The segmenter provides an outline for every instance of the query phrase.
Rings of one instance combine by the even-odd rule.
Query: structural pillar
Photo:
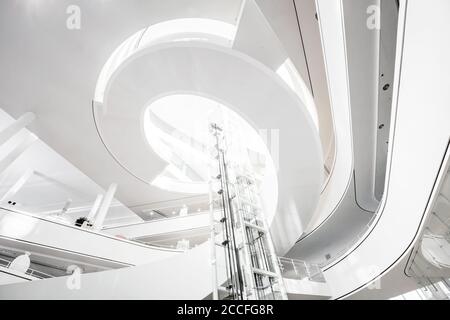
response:
[[[112,183],[109,187],[104,196],[97,214],[96,215],[94,223],[94,228],[98,230],[102,227],[108,211],[112,201],[117,188],[117,184],[116,183]]]
[[[100,193],[96,198],[94,203],[87,217],[88,220],[92,222],[94,219],[102,201],[103,197],[102,193],[101,195]]]

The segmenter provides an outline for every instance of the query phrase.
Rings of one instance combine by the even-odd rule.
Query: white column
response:
[[[22,140],[22,142],[18,144],[15,148],[0,161],[0,174],[5,170],[23,153],[31,144],[37,140],[37,136],[31,135]]]
[[[64,215],[68,210],[72,202],[72,199],[70,198],[68,199],[67,199],[60,213],[58,214],[60,215]]]
[[[103,196],[102,194],[98,194],[96,198],[94,203],[87,217],[87,219],[91,222],[92,222],[99,208],[103,198]]]
[[[0,146],[16,134],[22,129],[28,125],[35,119],[35,115],[33,113],[29,112],[23,115],[13,123],[6,128],[2,131],[0,133]]]
[[[0,200],[0,202],[13,198],[14,196],[25,184],[34,173],[34,169],[27,169],[19,178],[9,190],[4,194]]]
[[[100,230],[103,225],[105,218],[110,206],[117,188],[117,184],[116,183],[112,183],[109,187],[103,198],[103,200],[101,204],[97,214],[95,218],[94,224],[93,224],[95,229]]]
[[[212,273],[212,294],[213,300],[218,300],[218,283],[217,268],[216,245],[215,241],[216,241],[215,223],[214,210],[213,199],[212,182],[210,179],[209,184],[209,205],[210,227],[210,254]]]

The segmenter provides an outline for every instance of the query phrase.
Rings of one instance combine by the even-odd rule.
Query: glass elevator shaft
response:
[[[251,170],[251,166],[246,163],[231,161],[229,156],[227,142],[223,129],[216,124],[211,124],[211,130],[215,144],[213,150],[217,173],[213,178],[218,190],[215,193],[215,203],[218,208],[215,222],[216,226],[214,234],[214,244],[224,251],[224,260],[226,272],[226,284],[218,284],[226,293],[224,299],[241,300],[264,300],[287,299],[279,266],[262,207],[258,187],[259,182]]]

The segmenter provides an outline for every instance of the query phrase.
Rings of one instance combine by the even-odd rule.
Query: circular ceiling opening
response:
[[[277,182],[275,166],[263,139],[259,133],[245,120],[231,109],[215,100],[196,94],[170,94],[159,98],[152,102],[146,109],[144,113],[144,130],[148,143],[159,156],[168,163],[164,171],[152,181],[152,185],[170,191],[186,193],[207,193],[209,189],[209,183],[217,165],[214,155],[215,140],[210,128],[212,123],[218,124],[222,128],[227,147],[226,153],[228,162],[232,165],[238,165],[243,170],[250,171],[266,184],[270,185],[270,193],[277,195]]]

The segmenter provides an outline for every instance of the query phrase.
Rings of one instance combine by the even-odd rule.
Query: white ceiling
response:
[[[0,2],[0,39],[3,48],[0,54],[0,67],[2,74],[0,81],[0,106],[15,117],[32,110],[38,117],[29,128],[49,145],[102,187],[106,188],[112,182],[118,183],[117,198],[129,207],[136,210],[150,207],[154,204],[187,196],[152,188],[145,179],[138,179],[139,175],[132,175],[112,157],[99,138],[93,116],[92,101],[97,80],[103,65],[114,50],[126,39],[137,31],[149,25],[171,19],[191,17],[215,19],[236,24],[241,4],[240,0],[192,0],[184,3],[176,0],[161,1],[151,0],[109,1],[100,3],[87,0],[78,2],[82,15],[81,30],[70,30],[66,28],[67,8],[71,1],[62,0],[46,6],[42,5],[11,1]],[[295,192],[294,203],[285,207],[287,211],[298,212],[302,206],[313,207],[317,196],[306,197],[308,188],[299,178],[289,175],[291,165],[284,165],[285,179]],[[281,115],[278,109],[271,113],[260,114],[269,122],[258,127],[281,129],[290,134],[299,129],[298,123],[292,117],[289,124],[280,122],[274,127],[267,124]],[[252,92],[256,98],[260,93],[260,106],[270,103],[280,109],[280,95],[268,96],[266,91],[256,88]],[[306,154],[315,157],[315,152],[305,152],[300,162],[308,166],[294,172],[300,175],[314,175],[315,167],[322,160],[311,162],[304,159]],[[281,147],[300,155],[300,141],[298,150],[282,142]],[[235,89],[245,90],[241,83],[236,82]],[[308,146],[319,142],[310,138]],[[146,164],[140,167],[145,171],[150,169]],[[298,29],[292,30],[295,35],[298,40]],[[289,194],[285,189],[279,192]],[[306,142],[305,136],[299,139]]]
[[[44,216],[56,212],[60,212],[68,200],[71,202],[66,215],[72,220],[87,214],[94,202],[97,195],[104,192],[101,187],[40,140],[36,140],[33,144],[12,163],[5,171],[0,174],[0,198],[4,196],[7,192],[28,169],[33,170],[33,174],[21,188],[15,194],[10,197],[3,199],[2,205],[8,206],[8,201],[16,202],[15,208],[21,209]],[[142,220],[117,200],[114,200],[108,214],[105,223],[113,223],[118,221],[127,222]],[[24,129],[6,143],[0,147],[0,155],[1,159],[22,139],[30,135],[28,130]],[[15,120],[0,108],[0,132]]]
[[[77,2],[82,12],[81,30],[70,30],[66,28],[66,9],[73,2],[64,0],[45,5],[39,1],[30,2],[2,1],[0,5],[0,40],[2,44],[0,55],[0,67],[2,74],[0,81],[0,106],[15,118],[28,111],[32,111],[37,115],[37,119],[29,128],[50,146],[90,177],[95,177],[95,181],[104,188],[114,181],[119,184],[117,195],[127,206],[140,208],[153,202],[173,199],[182,196],[160,190],[150,190],[148,185],[132,176],[115,161],[104,147],[98,137],[92,115],[92,102],[96,82],[102,66],[116,47],[130,35],[146,26],[169,19],[184,17],[204,17],[234,23],[240,8],[240,0],[221,1],[197,0],[182,2],[176,0],[160,1],[139,0],[94,2],[89,0]]]

